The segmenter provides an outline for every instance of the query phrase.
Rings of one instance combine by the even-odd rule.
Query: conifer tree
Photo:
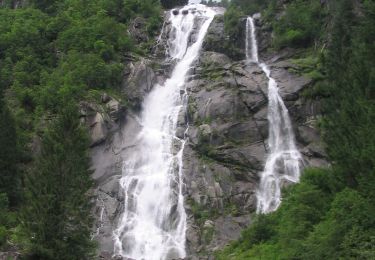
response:
[[[324,127],[325,133],[325,138],[331,158],[335,163],[339,176],[348,185],[353,188],[360,185],[359,189],[363,191],[364,186],[368,186],[365,191],[374,194],[372,185],[375,183],[373,171],[375,164],[374,156],[375,150],[375,141],[373,130],[375,126],[374,83],[374,55],[375,51],[374,44],[374,29],[375,21],[374,17],[375,5],[371,0],[365,2],[363,15],[355,19],[353,15],[352,1],[344,0],[337,3],[339,8],[334,29],[332,35],[332,41],[328,55],[327,70],[331,97],[326,102],[326,118]]]
[[[0,95],[0,160],[0,193],[5,193],[9,200],[10,206],[14,206],[18,202],[19,198],[19,186],[20,180],[17,169],[18,154],[17,143],[17,138],[16,131],[15,122],[8,108]]]
[[[92,219],[90,215],[91,204],[88,193],[93,184],[90,177],[87,134],[79,121],[75,106],[69,103],[59,113],[56,119],[46,131],[43,137],[41,154],[37,157],[34,169],[26,181],[26,203],[23,218],[24,228],[31,240],[31,254],[38,259],[71,260],[78,260],[90,259],[93,252],[93,244],[90,238],[90,233],[92,226]]]

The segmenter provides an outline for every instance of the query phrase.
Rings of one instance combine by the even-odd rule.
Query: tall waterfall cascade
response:
[[[282,185],[285,181],[294,183],[299,181],[302,157],[296,146],[295,141],[292,124],[286,107],[279,93],[277,82],[271,76],[271,71],[265,63],[260,63],[258,56],[258,47],[256,35],[256,29],[253,17],[248,17],[246,23],[246,57],[249,62],[254,62],[261,68],[268,78],[268,112],[269,130],[268,145],[269,149],[264,169],[261,175],[260,184],[257,193],[257,213],[268,213],[277,209],[281,202],[281,191]]]
[[[162,85],[156,84],[143,103],[143,109],[140,119],[142,129],[137,138],[137,144],[133,149],[131,158],[124,158],[122,177],[120,181],[120,185],[125,196],[123,214],[114,233],[114,240],[115,244],[114,253],[123,257],[133,259],[157,260],[162,259],[178,259],[186,257],[185,246],[187,221],[184,206],[182,169],[183,165],[182,157],[185,144],[185,140],[175,136],[179,112],[185,107],[187,100],[185,85],[185,79],[192,64],[197,58],[209,26],[215,15],[215,11],[203,5],[197,4],[184,6],[177,14],[170,13],[170,21],[172,29],[169,35],[169,59],[176,59],[176,64],[169,79]],[[191,43],[191,33],[198,27],[195,42]]]

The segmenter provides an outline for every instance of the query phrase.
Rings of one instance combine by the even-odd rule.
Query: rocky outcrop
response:
[[[131,111],[129,111],[125,114],[120,114],[123,118],[122,123],[118,126],[117,130],[108,135],[105,141],[91,148],[91,154],[94,172],[93,177],[96,183],[94,192],[96,199],[94,211],[96,218],[96,224],[93,232],[93,236],[99,243],[99,253],[100,259],[112,259],[113,250],[114,248],[113,233],[123,210],[123,205],[124,195],[120,188],[120,179],[122,175],[123,163],[124,159],[130,156],[129,151],[135,144],[137,140],[137,135],[141,128],[137,120],[137,116]]]
[[[212,22],[205,38],[203,45],[203,50],[207,51],[211,51],[224,54],[236,60],[241,60],[245,55],[244,50],[244,46],[245,42],[240,40],[243,38],[244,40],[243,35],[238,36],[238,39],[230,39],[229,35],[225,33],[223,24],[224,22],[224,15],[217,15]],[[241,25],[242,27],[242,22]]]
[[[140,110],[144,96],[149,92],[150,92],[157,80],[156,75],[152,68],[150,66],[150,60],[142,59],[138,61],[131,61],[126,67],[124,73],[124,77],[122,85],[122,89],[128,98],[131,103],[132,107],[136,109],[136,110]]]
[[[111,97],[104,93],[101,98],[101,102],[80,102],[80,113],[81,121],[86,124],[89,130],[89,134],[91,139],[90,147],[94,147],[101,144],[107,140],[109,136],[118,130],[120,126],[121,120],[126,112],[126,108],[122,103],[121,105],[121,100],[117,100]]]
[[[189,97],[187,108],[180,113],[176,136],[187,139],[184,154],[185,207],[188,215],[187,248],[189,259],[211,259],[212,252],[239,238],[240,232],[251,223],[251,217],[256,207],[256,192],[259,180],[259,175],[263,170],[267,152],[268,125],[267,114],[267,99],[268,79],[261,69],[255,64],[244,61],[243,43],[237,42],[229,52],[224,43],[230,40],[224,34],[223,18],[219,15],[213,22],[206,37],[202,54],[189,75],[186,87]],[[99,242],[101,259],[111,259],[113,252],[113,240],[112,235],[123,210],[124,195],[121,191],[119,181],[122,174],[124,158],[130,157],[131,149],[137,142],[137,134],[141,128],[137,118],[140,112],[143,99],[157,82],[162,82],[169,72],[171,64],[157,62],[167,43],[170,26],[166,21],[159,43],[160,47],[156,46],[154,59],[131,59],[124,70],[123,88],[124,96],[130,108],[129,110],[122,109],[122,102],[106,95],[102,96],[100,106],[89,103],[82,104],[82,118],[90,128],[92,141],[93,177],[96,182],[96,201],[95,214],[97,219],[95,231],[93,235]],[[306,100],[303,94],[312,84],[311,79],[292,72],[295,65],[289,60],[293,50],[285,50],[279,53],[271,53],[261,52],[260,58],[269,65],[273,77],[279,84],[280,92],[289,110],[295,131],[298,146],[304,157],[304,166],[318,166],[327,165],[326,156],[317,127],[320,111],[320,102],[315,100]],[[259,26],[260,50],[266,50],[269,43],[270,33],[258,16],[257,25]],[[194,33],[190,39],[194,43]],[[185,133],[187,123],[189,127]]]
[[[187,240],[189,252],[193,259],[208,259],[212,252],[224,246],[230,241],[238,238],[242,229],[251,223],[251,214],[255,212],[256,204],[256,190],[258,186],[259,176],[263,169],[266,157],[268,132],[267,109],[268,79],[257,65],[243,61],[236,61],[238,57],[231,55],[222,47],[223,35],[223,21],[219,18],[211,25],[204,50],[188,82],[189,99],[187,115],[189,120],[188,145],[185,149],[184,166],[188,215],[190,223],[187,234]],[[291,54],[290,50],[276,56],[265,53],[260,55],[271,68],[272,77],[278,82],[280,93],[290,112],[295,130],[298,146],[304,156],[304,166],[327,166],[326,155],[320,141],[320,135],[316,125],[320,112],[320,101],[306,100],[302,93],[312,85],[312,81],[305,76],[292,73],[290,68],[294,66],[288,59]],[[261,38],[261,50],[267,49],[270,35],[267,28],[258,30]],[[256,23],[261,26],[261,20]]]

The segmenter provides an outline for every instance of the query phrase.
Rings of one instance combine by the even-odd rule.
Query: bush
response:
[[[325,10],[321,6],[318,1],[304,0],[298,0],[294,1],[286,7],[285,13],[280,20],[274,21],[272,22],[275,34],[274,45],[279,48],[290,46],[288,47],[305,47],[309,46],[320,38],[324,21]]]
[[[6,244],[7,238],[7,231],[6,227],[2,226],[0,226],[0,248]]]
[[[230,5],[234,6],[238,6],[246,15],[252,15],[255,13],[263,11],[272,0],[232,0],[230,4]]]
[[[227,34],[231,37],[233,37],[238,38],[241,33],[240,20],[240,19],[243,14],[241,10],[241,9],[234,5],[231,5],[227,10],[224,15],[224,27],[226,34]]]

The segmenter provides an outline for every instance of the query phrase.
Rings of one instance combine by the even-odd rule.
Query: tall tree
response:
[[[10,206],[14,206],[18,202],[19,196],[20,178],[17,169],[18,156],[17,141],[15,122],[8,108],[0,94],[0,96],[0,162],[0,193],[6,193],[10,202]]]
[[[363,16],[355,17],[353,13],[352,1],[344,0],[336,3],[338,12],[332,35],[332,40],[327,57],[327,66],[330,96],[326,103],[325,140],[327,144],[329,153],[335,164],[341,178],[351,187],[356,187],[360,182],[366,186],[370,183],[370,177],[374,176],[373,171],[375,164],[373,155],[375,147],[375,140],[372,133],[375,126],[374,85],[374,52],[375,54],[373,28],[375,24],[374,13],[374,2],[366,1]]]
[[[26,202],[23,214],[23,220],[25,231],[31,239],[31,254],[39,259],[69,260],[88,259],[92,256],[94,246],[90,238],[90,233],[92,226],[92,219],[90,215],[91,205],[88,193],[93,184],[90,177],[87,133],[80,123],[76,108],[72,103],[68,103],[59,113],[56,119],[46,131],[43,137],[41,154],[37,157],[34,169],[26,181]]]

